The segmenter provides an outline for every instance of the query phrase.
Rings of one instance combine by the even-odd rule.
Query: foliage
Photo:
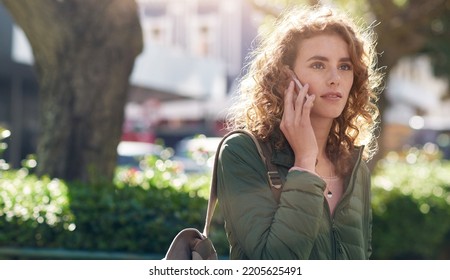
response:
[[[448,78],[450,78],[449,66],[450,62],[450,48],[448,48],[450,35],[450,4],[447,4],[447,7],[443,11],[439,17],[434,18],[430,24],[429,29],[429,40],[426,40],[426,44],[423,51],[429,55],[433,59],[433,63],[435,70],[436,75]]]
[[[392,152],[384,159],[379,162],[373,177],[373,237],[374,259],[431,259],[445,258],[450,252],[450,223],[448,217],[450,217],[450,162],[440,160],[435,149],[423,150],[413,148],[402,154]]]
[[[207,202],[205,198],[209,185],[209,176],[199,175],[189,178],[184,174],[179,174],[171,161],[153,157],[146,158],[155,168],[142,171],[129,169],[118,170],[115,184],[88,185],[81,183],[68,183],[57,179],[41,178],[28,174],[27,169],[0,172],[0,246],[60,248],[82,250],[164,254],[173,238],[180,229],[187,227],[195,227],[202,230]],[[216,242],[219,253],[227,254],[226,241],[222,230],[210,237]]]
[[[6,162],[2,157],[4,152],[7,148],[8,146],[6,142],[5,144],[4,140],[10,136],[10,131],[0,126],[0,170],[5,170],[9,169],[9,165]]]
[[[269,33],[274,27],[273,25],[276,19],[282,11],[288,9],[293,6],[304,5],[313,5],[322,4],[321,1],[315,0],[268,0],[264,1],[258,0],[250,0],[250,3],[263,14],[263,18],[262,23],[259,28],[259,33]],[[355,19],[357,23],[365,26],[372,23],[375,20],[369,4],[366,0],[361,1],[339,0],[334,0],[332,4],[333,5],[325,4],[324,5],[332,6],[346,12],[350,16]],[[364,22],[360,21],[364,20]]]

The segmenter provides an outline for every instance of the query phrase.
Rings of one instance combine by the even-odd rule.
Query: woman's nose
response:
[[[340,79],[341,78],[337,69],[333,69],[329,71],[328,76],[328,85],[331,86],[335,86],[339,85]]]

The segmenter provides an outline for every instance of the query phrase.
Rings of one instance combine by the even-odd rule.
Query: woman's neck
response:
[[[336,168],[333,163],[328,157],[326,150],[328,139],[333,120],[324,118],[311,118],[311,123],[315,134],[318,147],[319,150],[317,160],[316,167],[315,171],[322,177],[327,178],[333,178],[336,174]]]
[[[318,147],[318,160],[325,158],[327,158],[326,151],[326,147],[330,130],[332,125],[333,120],[332,119],[322,118],[315,118],[311,117],[311,124],[313,128],[315,135]]]

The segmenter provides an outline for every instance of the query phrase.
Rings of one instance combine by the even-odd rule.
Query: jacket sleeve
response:
[[[372,229],[373,221],[372,210],[370,206],[369,211],[368,234],[368,246],[366,259],[370,259],[372,255]]]
[[[322,216],[324,199],[322,194],[326,184],[322,179],[308,172],[296,171],[289,172],[283,187],[279,205],[274,199],[267,180],[265,167],[251,139],[244,135],[235,135],[226,140],[220,152],[217,173],[218,192],[219,204],[223,213],[229,233],[249,259],[308,259],[316,238]]]
[[[373,218],[371,202],[372,193],[371,192],[371,180],[370,173],[369,169],[365,163],[361,166],[364,172],[365,184],[364,183],[366,194],[365,209],[367,217],[365,217],[366,222],[367,220],[365,231],[366,229],[366,234],[365,232],[367,242],[366,259],[370,259],[370,258],[372,254],[372,232]]]

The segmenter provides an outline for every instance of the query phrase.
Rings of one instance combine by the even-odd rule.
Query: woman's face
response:
[[[323,34],[302,40],[298,47],[296,60],[294,66],[294,71],[302,84],[309,84],[309,90],[308,94],[312,94],[316,95],[313,107],[311,113],[311,118],[326,118],[333,119],[338,117],[342,112],[348,99],[349,93],[352,86],[354,77],[353,66],[350,57],[347,43],[339,35],[329,34]]]

